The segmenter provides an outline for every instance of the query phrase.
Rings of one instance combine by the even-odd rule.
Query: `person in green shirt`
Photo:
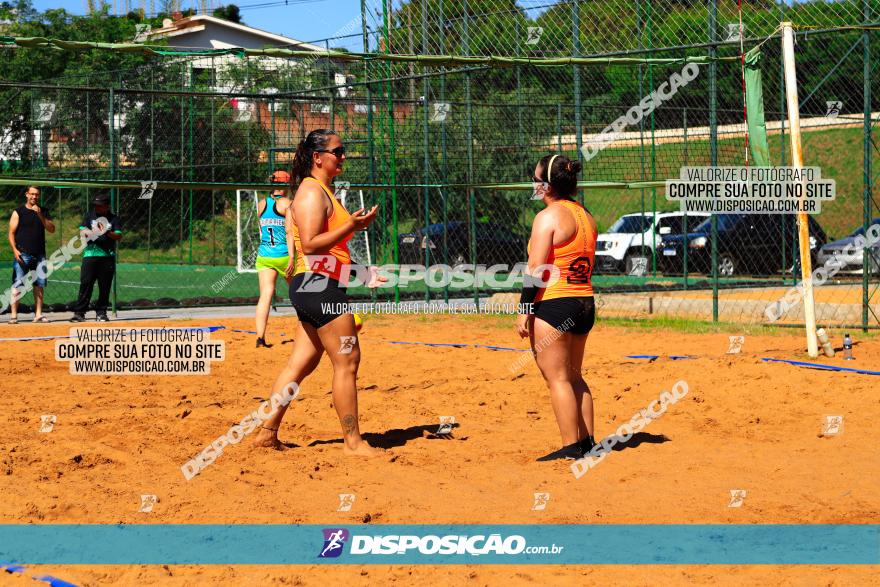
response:
[[[108,322],[107,312],[111,287],[116,267],[116,242],[122,238],[122,223],[118,216],[110,212],[110,200],[108,195],[96,195],[92,202],[94,208],[85,214],[79,227],[82,237],[91,239],[83,252],[78,299],[73,308],[74,314],[70,322],[81,322],[85,320],[85,314],[88,309],[95,283],[98,282],[99,294],[95,304],[96,318],[98,322]],[[95,234],[101,235],[94,239]]]

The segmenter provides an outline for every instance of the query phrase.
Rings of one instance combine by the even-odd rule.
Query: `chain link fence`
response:
[[[556,151],[583,160],[585,182],[655,182],[678,177],[681,166],[746,165],[748,156],[740,52],[761,43],[765,114],[772,165],[790,164],[779,25],[787,19],[796,25],[798,81],[805,162],[837,181],[837,199],[811,220],[813,267],[821,267],[845,239],[880,216],[875,189],[878,39],[872,26],[880,16],[880,2],[743,3],[741,17],[735,3],[603,1],[415,0],[363,3],[363,12],[341,37],[313,42],[319,46],[404,55],[491,55],[537,59],[560,57],[608,57],[607,62],[585,65],[441,65],[412,60],[402,62],[224,56],[127,56],[83,74],[50,80],[14,79],[0,82],[0,162],[3,177],[34,178],[59,227],[49,249],[74,237],[81,216],[96,191],[110,192],[125,226],[114,298],[118,307],[252,303],[258,291],[255,277],[237,274],[237,188],[264,183],[272,168],[288,166],[297,142],[314,128],[336,128],[348,148],[345,179],[365,205],[380,204],[380,214],[367,236],[372,263],[507,265],[525,261],[530,223],[540,208],[528,190],[492,189],[483,184],[530,182],[537,159]],[[592,186],[579,194],[598,222],[601,233],[593,279],[602,314],[632,317],[652,314],[749,322],[768,322],[765,310],[799,281],[796,218],[784,215],[681,215],[656,183],[642,187]],[[878,246],[815,290],[819,323],[877,325],[880,312]],[[586,154],[582,147],[685,66],[684,58],[706,58],[693,79],[598,153]],[[519,286],[476,285],[465,290],[421,284],[373,293],[375,299],[482,297]],[[45,299],[59,310],[75,298],[79,274],[73,262],[53,274]],[[183,182],[178,189],[157,189],[149,200],[139,190],[90,184],[109,181]],[[0,195],[9,210],[22,201],[23,186],[1,185]],[[803,320],[796,306],[778,316],[780,322]],[[211,190],[212,182],[236,187]],[[61,188],[61,179],[82,183]],[[0,257],[12,261],[8,245]]]

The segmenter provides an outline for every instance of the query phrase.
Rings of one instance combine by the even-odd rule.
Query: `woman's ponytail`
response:
[[[547,179],[556,197],[572,199],[577,194],[577,187],[578,175],[582,169],[582,165],[579,161],[570,159],[566,156],[561,154],[555,155],[550,154],[543,157],[539,162],[539,167],[543,169],[541,176]],[[552,164],[552,169],[547,168]]]
[[[307,177],[311,175],[314,153],[326,148],[331,136],[338,136],[334,130],[328,129],[317,129],[310,132],[305,139],[299,142],[295,153],[291,171],[291,187],[294,191],[300,183]]]
[[[291,187],[295,190],[305,177],[308,177],[311,171],[311,157],[306,154],[306,140],[301,140],[298,145],[294,157],[291,172]]]

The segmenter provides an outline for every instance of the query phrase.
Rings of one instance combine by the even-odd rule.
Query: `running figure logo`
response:
[[[527,35],[526,45],[536,45],[540,40],[543,33],[543,27],[528,27],[527,31]]]
[[[324,541],[322,551],[319,553],[318,558],[335,558],[340,556],[343,551],[343,547],[349,536],[349,531],[346,529],[334,528],[336,529],[323,529]]]
[[[743,39],[740,33],[740,23],[727,23],[727,37],[725,40],[726,42],[735,41],[739,41]],[[745,28],[743,25],[743,30]]]
[[[140,42],[145,42],[148,38],[149,34],[151,31],[151,26],[147,24],[136,24],[135,26],[136,34],[133,42],[137,43]]]
[[[309,266],[309,273],[298,288],[297,292],[322,292],[326,290],[328,283],[328,279],[327,274],[332,273],[338,260],[333,255],[320,255],[316,256],[308,256]]]
[[[48,433],[52,431],[57,420],[57,415],[47,414],[49,415],[41,415],[41,424],[39,430],[42,433]]]
[[[355,494],[339,494],[340,503],[337,511],[344,512],[350,511],[352,508],[356,498]]]
[[[648,261],[647,257],[632,257],[632,266],[628,275],[641,277],[646,275],[648,271],[647,265]]]
[[[138,199],[152,199],[154,193],[157,187],[157,181],[141,181],[141,193]]]
[[[826,101],[826,117],[831,118],[835,118],[839,115],[842,108],[842,101]]]
[[[336,190],[335,197],[341,201],[344,208],[346,204],[346,200],[347,192],[350,188],[350,182],[344,181],[339,181],[334,183]]]
[[[157,496],[150,494],[142,494],[141,497],[141,505],[138,512],[147,513],[152,512],[154,506],[157,501]]]
[[[450,112],[450,103],[433,103],[433,112],[431,116],[431,122],[445,122]]]
[[[728,350],[726,354],[739,354],[743,345],[745,340],[745,336],[729,336],[729,346]]]
[[[340,340],[341,344],[338,354],[350,354],[353,350],[357,343],[357,336],[340,336]]]
[[[835,415],[826,415],[822,430],[822,434],[825,436],[836,435],[842,433],[843,423],[843,416]]]
[[[55,114],[56,108],[56,104],[48,102],[44,102],[39,104],[38,105],[38,121],[46,123],[51,122]]]
[[[742,506],[747,493],[746,490],[734,489],[730,491],[731,498],[728,507],[735,507],[737,508]]]
[[[550,498],[550,493],[534,493],[534,503],[532,507],[532,511],[538,511],[545,510]]]

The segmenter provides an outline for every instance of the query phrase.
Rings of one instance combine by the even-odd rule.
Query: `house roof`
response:
[[[293,49],[319,51],[325,51],[324,47],[304,42],[244,25],[207,15],[195,15],[174,21],[171,26],[153,30],[147,35],[150,39],[177,37],[205,30],[208,25],[222,27],[246,33],[266,40],[273,44],[288,45]]]

